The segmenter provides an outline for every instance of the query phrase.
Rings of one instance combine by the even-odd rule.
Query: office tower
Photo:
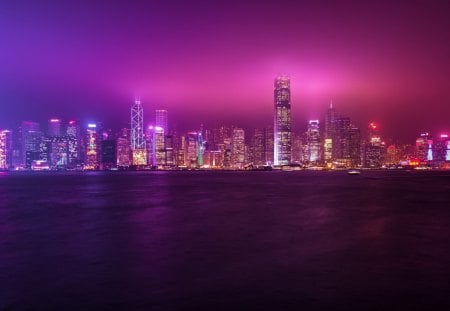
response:
[[[12,133],[8,130],[1,130],[0,133],[0,170],[6,170],[12,168],[12,156],[13,152],[12,147]]]
[[[288,165],[291,161],[291,108],[290,79],[286,76],[280,76],[275,79],[274,86],[274,104],[275,108],[274,125],[274,165]]]
[[[186,166],[192,168],[198,167],[198,150],[197,152],[198,144],[198,133],[196,132],[188,132],[185,137],[185,151],[184,153],[185,157],[184,161]]]
[[[48,136],[53,137],[61,136],[62,132],[62,123],[60,119],[53,118],[48,121],[48,130],[47,132]]]
[[[389,145],[386,149],[386,155],[383,161],[383,163],[389,166],[392,165],[398,165],[402,159],[401,154],[401,150],[396,145],[392,144],[393,145]]]
[[[169,135],[168,120],[168,111],[166,110],[155,110],[155,126],[161,127],[163,129],[164,133],[166,136]]]
[[[165,138],[165,165],[168,166],[174,166],[175,164],[175,158],[174,139],[175,139],[174,135],[166,135]]]
[[[233,130],[232,143],[232,165],[234,168],[241,169],[244,167],[245,161],[245,133],[243,129],[241,128],[234,128]]]
[[[265,128],[264,129],[264,156],[265,154],[264,160],[266,165],[273,165],[274,163],[274,130],[272,125],[270,125]]]
[[[160,166],[164,166],[166,163],[165,142],[165,135],[164,128],[163,128],[159,126],[155,126],[153,129],[153,153],[154,161],[153,165]]]
[[[351,126],[350,129],[349,144],[350,162],[350,166],[352,167],[356,167],[361,165],[361,138],[360,129],[354,126]]]
[[[53,137],[49,137],[50,142],[51,146],[50,151],[51,149],[50,158],[50,165],[52,168],[63,169],[67,167],[68,161],[68,157],[69,147],[67,137],[55,136]]]
[[[81,142],[81,137],[80,128],[74,120],[68,122],[66,129],[66,134],[68,146],[68,153],[67,157],[68,167],[75,168],[76,166],[81,164],[81,152],[80,148]]]
[[[40,130],[40,124],[35,122],[27,121],[22,121],[19,131],[20,132],[19,143],[19,148],[21,156],[21,160],[18,166],[26,167],[27,168],[31,168],[31,164],[33,160],[40,160],[39,155],[39,145],[43,134]]]
[[[120,168],[126,168],[130,166],[132,164],[131,151],[130,130],[127,128],[123,128],[119,133],[116,144],[117,154],[116,156],[117,160],[117,166]]]
[[[296,133],[292,133],[292,163],[299,164],[305,162],[306,162],[307,157],[305,153],[305,157],[303,156],[304,148],[304,135],[300,135]]]
[[[433,160],[432,148],[433,142],[432,138],[430,134],[426,132],[427,133],[422,133],[416,140],[416,147],[415,154],[417,159],[420,163],[424,164]]]
[[[352,125],[349,117],[337,117],[334,122],[334,130],[333,157],[336,161],[338,166],[348,167],[360,165],[361,160],[360,147],[360,130]]]
[[[320,155],[320,146],[321,146],[319,126],[319,121],[317,120],[310,120],[308,125],[308,129],[306,135],[307,143],[306,141],[307,147],[307,161],[310,163],[316,164],[321,160]]]
[[[117,148],[116,141],[112,139],[101,140],[101,165],[102,169],[107,170],[116,167],[117,159]]]
[[[450,161],[450,139],[448,134],[441,134],[435,142],[433,150],[433,160],[436,165],[441,166]]]
[[[261,129],[255,129],[253,135],[251,139],[250,152],[249,162],[253,164],[255,166],[261,166],[265,164],[264,155],[264,131]]]
[[[336,114],[335,110],[333,106],[333,102],[331,100],[329,107],[325,116],[325,128],[323,138],[323,158],[326,163],[331,163],[333,159],[333,138],[335,135],[335,124]]]
[[[381,168],[383,161],[382,156],[383,158],[383,150],[381,138],[379,132],[379,126],[373,122],[368,125],[368,133],[367,138],[364,143],[363,162],[364,167],[371,168]]]
[[[175,136],[176,156],[176,162],[175,164],[179,167],[186,167],[187,165],[185,161],[186,159],[185,153],[186,151],[186,137],[185,135]]]
[[[144,136],[143,121],[143,109],[141,105],[140,100],[135,100],[134,104],[131,109],[131,145],[133,160],[133,165],[142,166],[147,164],[147,155]]]
[[[88,126],[86,130],[85,150],[86,150],[85,158],[85,162],[84,169],[89,170],[94,170],[99,169],[99,155],[100,141],[98,132],[97,125],[93,123],[87,125]]]

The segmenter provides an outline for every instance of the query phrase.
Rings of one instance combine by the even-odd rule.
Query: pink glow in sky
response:
[[[322,118],[328,102],[332,97],[339,112],[350,117],[362,128],[374,119],[393,136],[408,137],[423,131],[449,130],[450,100],[450,24],[447,4],[420,1],[275,1],[271,3],[240,1],[176,1],[114,2],[76,1],[68,3],[6,1],[0,10],[0,105],[3,112],[0,117],[0,127],[11,126],[23,119],[46,119],[50,116],[93,119],[113,123],[129,121],[124,118],[135,96],[140,96],[145,114],[149,117],[154,109],[162,108],[170,110],[171,122],[185,128],[211,123],[234,121],[244,125],[263,126],[272,122],[273,104],[273,78],[279,74],[291,75],[294,128],[303,129],[308,119]]]

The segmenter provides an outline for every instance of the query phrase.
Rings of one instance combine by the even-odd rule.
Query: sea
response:
[[[162,171],[108,172],[0,172],[0,310],[356,310],[432,310],[450,307],[450,171],[363,171],[358,175],[350,175],[345,171]]]

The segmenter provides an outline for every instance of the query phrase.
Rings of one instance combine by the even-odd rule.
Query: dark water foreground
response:
[[[95,172],[91,173],[0,173],[0,310],[253,310],[366,309],[380,310],[390,308],[420,310],[435,308],[442,303],[450,307],[450,172],[364,172],[359,176],[350,176],[342,172]]]

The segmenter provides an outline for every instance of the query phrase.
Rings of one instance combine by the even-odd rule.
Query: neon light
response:
[[[88,123],[88,128],[96,128],[96,124],[91,124],[93,123],[89,124]]]
[[[58,119],[50,119],[51,124],[52,123],[56,123],[61,121]]]

